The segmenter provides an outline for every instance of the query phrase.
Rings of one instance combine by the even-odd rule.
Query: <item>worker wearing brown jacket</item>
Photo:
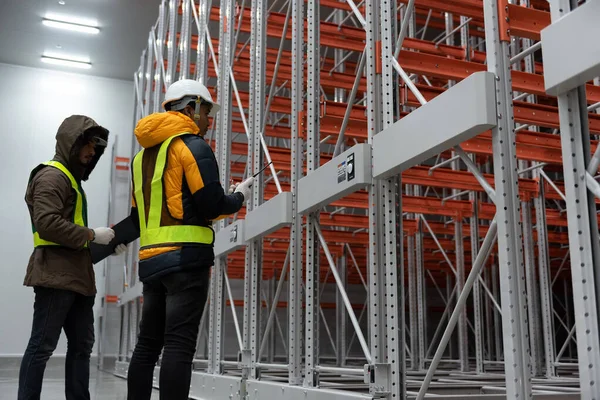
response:
[[[34,246],[23,285],[34,287],[35,297],[32,333],[20,367],[18,400],[40,398],[45,367],[57,344],[63,328],[68,340],[65,369],[65,386],[66,398],[70,400],[90,399],[89,390],[89,362],[94,340],[94,323],[93,308],[96,292],[94,271],[88,245],[91,241],[101,244],[108,244],[114,236],[113,230],[106,227],[91,229],[87,228],[87,200],[80,182],[86,181],[103,153],[108,141],[108,130],[100,126],[89,117],[74,115],[64,120],[57,132],[56,154],[52,160],[41,164],[32,171],[27,188],[25,199],[31,218]],[[118,246],[117,253],[125,251],[125,246]]]

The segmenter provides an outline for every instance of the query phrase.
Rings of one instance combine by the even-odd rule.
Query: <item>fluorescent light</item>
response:
[[[60,16],[49,14],[44,18],[42,22],[45,26],[84,33],[96,34],[100,31],[95,21],[88,20],[66,16]]]
[[[45,55],[41,57],[41,61],[48,64],[84,69],[90,69],[92,66],[90,62],[74,60],[70,59],[61,58],[46,56]]]

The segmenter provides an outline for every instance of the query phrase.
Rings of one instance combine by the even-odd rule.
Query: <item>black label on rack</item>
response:
[[[354,157],[354,152],[347,157],[346,166],[346,170],[347,180],[349,181],[353,180],[355,176],[355,172],[354,163],[355,162]]]

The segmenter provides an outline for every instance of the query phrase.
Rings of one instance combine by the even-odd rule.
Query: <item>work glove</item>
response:
[[[127,246],[124,244],[119,244],[115,249],[113,255],[118,256],[119,256],[127,251]]]
[[[229,188],[228,191],[228,195],[229,195],[233,194],[235,190],[239,184],[240,183],[232,183]]]
[[[243,182],[238,185],[235,189],[235,193],[241,193],[244,197],[244,203],[248,200],[251,195],[251,188],[254,182],[254,177],[250,177]]]
[[[105,245],[109,244],[112,239],[114,238],[115,234],[114,230],[110,228],[106,227],[99,227],[101,228],[97,228],[93,229],[94,235],[94,239],[91,241],[98,244]]]

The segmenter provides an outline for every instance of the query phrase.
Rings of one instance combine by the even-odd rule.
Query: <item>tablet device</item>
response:
[[[111,242],[107,245],[101,245],[93,242],[89,244],[93,264],[96,264],[114,253],[116,247],[120,244],[128,244],[139,238],[139,227],[129,216],[112,227],[115,233],[115,236]]]

